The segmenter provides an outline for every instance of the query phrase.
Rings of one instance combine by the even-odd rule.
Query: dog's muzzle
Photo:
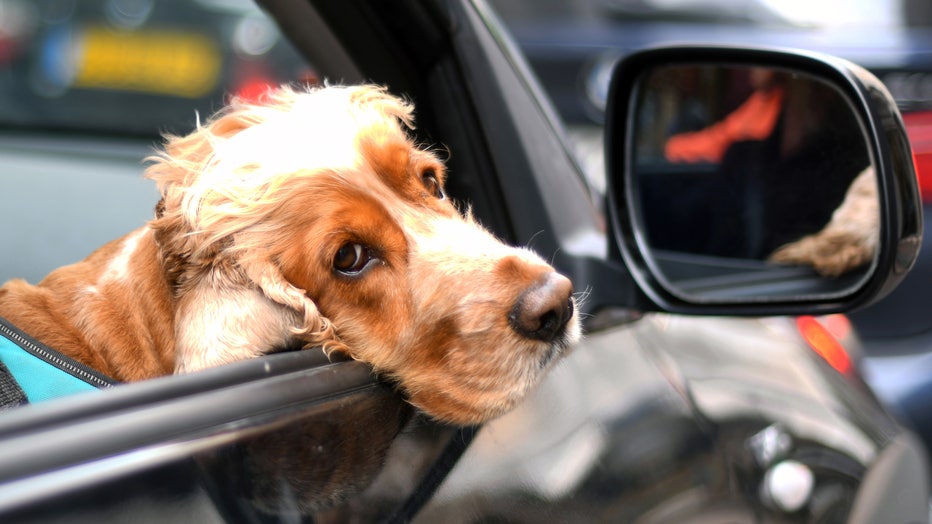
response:
[[[509,321],[512,328],[519,334],[527,338],[550,343],[559,339],[565,333],[567,325],[574,313],[574,307],[572,299],[573,290],[571,281],[559,273],[550,272],[521,294],[509,315]]]

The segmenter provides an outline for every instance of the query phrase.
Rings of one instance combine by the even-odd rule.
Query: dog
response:
[[[447,170],[436,151],[417,145],[410,135],[414,127],[412,104],[377,85],[290,88],[271,90],[260,104],[236,99],[188,135],[167,137],[145,171],[162,193],[154,218],[142,227],[98,249],[83,261],[56,269],[35,286],[15,279],[0,287],[0,315],[45,344],[119,381],[133,381],[174,373],[186,373],[287,349],[320,347],[327,352],[339,351],[371,365],[376,373],[396,384],[409,402],[439,422],[474,425],[503,414],[515,406],[580,337],[580,324],[571,282],[529,249],[505,245],[477,223],[468,211],[459,211],[444,192]]]
[[[842,202],[835,210],[829,222],[819,231],[778,248],[767,259],[773,263],[790,265],[810,265],[821,275],[827,277],[837,277],[872,261],[878,248],[880,229],[879,201],[876,177],[872,165],[860,172],[850,184]]]

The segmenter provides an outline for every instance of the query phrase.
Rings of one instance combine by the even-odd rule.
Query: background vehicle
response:
[[[927,473],[914,441],[880,406],[854,369],[819,355],[827,347],[804,339],[850,341],[843,335],[825,338],[827,321],[800,326],[792,319],[696,318],[611,307],[588,319],[589,338],[520,410],[482,428],[446,428],[409,414],[399,399],[356,362],[327,362],[313,352],[287,353],[199,373],[119,387],[104,393],[33,406],[0,415],[0,521],[144,520],[181,522],[298,520],[313,512],[315,520],[403,520],[429,502],[418,517],[422,522],[503,520],[644,521],[732,520],[834,522],[904,514],[923,522],[927,508]],[[590,290],[589,304],[630,304],[638,291],[620,263],[606,260],[605,222],[545,101],[485,6],[468,2],[327,2],[277,1],[264,4],[320,77],[379,81],[412,98],[418,108],[419,139],[450,146],[451,196],[469,201],[480,220],[511,242],[533,245]],[[73,242],[73,259],[144,220],[155,200],[138,163],[160,129],[176,129],[172,118],[129,134],[116,117],[86,133],[83,121],[16,120],[0,140],[0,172],[19,206],[9,208],[7,235],[48,247],[38,252],[16,251],[39,274],[65,261],[52,257],[74,232],[95,232]],[[176,95],[132,93],[110,84],[32,94],[63,105],[70,99],[91,119],[96,101],[113,112],[133,116],[138,105],[178,104]],[[53,17],[57,3],[9,3],[37,11],[33,35],[44,35],[63,19],[106,25],[113,7],[147,5],[155,12],[173,13],[172,2],[84,2],[72,17]],[[234,21],[259,15],[233,2],[194,2],[192,9],[227,22],[206,25],[220,50],[228,49]],[[803,506],[787,506],[776,488],[785,487],[781,465],[791,466],[789,482],[813,480]],[[283,67],[274,81],[307,81],[306,68]],[[30,63],[28,51],[9,62],[3,78],[14,77]],[[191,107],[218,107],[223,91],[190,100]],[[177,21],[191,32],[194,15]],[[139,23],[140,35],[155,28]]]
[[[932,218],[932,86],[932,12],[926,2],[904,0],[859,3],[856,8],[847,2],[768,2],[753,0],[737,2],[683,2],[625,1],[519,2],[492,0],[563,118],[594,187],[604,187],[601,134],[609,68],[620,58],[636,50],[660,44],[686,42],[722,45],[761,45],[821,51],[852,60],[875,73],[893,94],[903,115],[915,157],[926,221]],[[932,446],[932,427],[929,422],[932,411],[932,295],[932,250],[924,249],[905,283],[882,301],[848,315],[865,347],[864,371],[870,383],[890,406]],[[924,245],[932,243],[929,231],[925,232]]]

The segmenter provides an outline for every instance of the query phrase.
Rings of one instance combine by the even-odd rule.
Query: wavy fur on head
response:
[[[0,313],[41,340],[118,379],[130,380],[172,372],[187,372],[285,349],[316,346],[345,352],[397,382],[412,403],[438,419],[458,423],[478,423],[512,408],[580,335],[569,282],[530,250],[504,246],[469,216],[462,216],[444,194],[445,166],[433,152],[416,146],[408,134],[413,127],[412,105],[373,85],[295,90],[281,87],[259,105],[236,100],[187,136],[168,136],[161,152],[152,157],[146,175],[157,183],[162,195],[155,218],[143,228],[105,246],[84,261],[58,270],[37,286],[10,284],[0,290]],[[26,301],[34,304],[27,315],[17,313]]]
[[[391,118],[413,127],[412,106],[378,88],[361,87],[318,90],[312,98],[286,87],[268,94],[267,103],[258,106],[236,100],[193,133],[183,137],[169,136],[163,153],[149,159],[154,162],[145,175],[156,181],[163,196],[153,228],[165,259],[167,272],[180,297],[191,297],[179,306],[185,318],[180,319],[178,371],[187,371],[268,352],[268,344],[280,344],[287,334],[299,336],[306,345],[322,345],[326,350],[345,349],[336,336],[329,320],[320,314],[314,301],[284,278],[271,258],[268,245],[288,242],[284,236],[294,233],[276,219],[284,200],[298,190],[302,181],[328,170],[347,170],[357,168],[346,161],[356,155],[352,149],[358,129],[392,125]],[[249,355],[231,353],[229,347],[243,347],[250,340]],[[244,317],[215,314],[219,311],[241,310]],[[216,344],[204,345],[204,333],[214,334]],[[248,321],[260,310],[267,321]],[[326,113],[331,111],[347,111],[331,120]],[[305,157],[311,148],[316,158],[310,165]],[[254,324],[267,329],[256,334]],[[332,121],[342,127],[334,128],[327,124]],[[326,147],[312,148],[315,143]]]

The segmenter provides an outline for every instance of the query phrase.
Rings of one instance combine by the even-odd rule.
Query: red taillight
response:
[[[843,329],[846,334],[850,328],[846,318],[840,315],[825,317],[830,326],[828,327],[812,316],[801,316],[796,319],[797,329],[812,349],[831,365],[835,369],[844,375],[852,370],[852,362],[847,352],[835,334],[836,329]],[[835,317],[842,318],[831,320]]]
[[[244,101],[251,103],[262,103],[264,98],[276,85],[269,79],[258,77],[247,80],[239,85],[235,92],[236,97]]]
[[[249,103],[263,104],[267,95],[282,83],[273,79],[274,75],[270,73],[264,65],[260,63],[248,67],[244,66],[240,73],[240,80],[236,82],[236,87],[233,93],[236,97]],[[299,72],[294,81],[288,83],[294,86],[311,86],[318,85],[320,80],[316,72],[310,68]]]
[[[904,114],[903,119],[913,153],[913,158],[917,174],[920,191],[923,202],[932,203],[932,111],[918,111]]]
[[[824,326],[834,337],[840,341],[845,341],[848,337],[852,336],[853,328],[851,322],[847,316],[843,314],[832,314],[819,317],[818,322]]]

